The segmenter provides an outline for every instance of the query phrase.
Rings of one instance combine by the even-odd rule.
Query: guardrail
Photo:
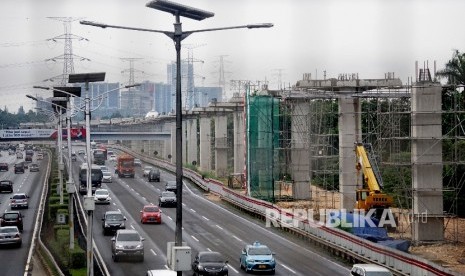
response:
[[[41,239],[41,234],[43,219],[44,211],[48,190],[48,183],[51,170],[51,163],[50,158],[52,158],[52,155],[50,151],[46,151],[48,152],[48,161],[47,168],[44,180],[42,187],[41,195],[39,205],[32,237],[31,241],[31,245],[28,253],[28,257],[26,262],[24,276],[28,276],[33,272],[33,268],[32,257],[35,252],[37,244],[40,250],[44,252],[52,263],[57,269],[57,273],[61,276],[64,276],[59,267],[53,256]]]
[[[287,228],[287,230],[311,240],[330,249],[339,255],[345,256],[351,259],[366,262],[378,264],[387,268],[397,275],[425,275],[458,276],[462,274],[450,270],[423,258],[393,249],[389,247],[374,243],[351,234],[342,230],[314,224],[307,221],[299,221],[296,227]],[[266,218],[268,212],[272,210],[280,214],[286,214],[286,217],[293,219],[293,214],[288,214],[281,208],[269,202],[249,197],[224,186],[224,184],[213,179],[205,179],[196,172],[189,169],[183,168],[183,175],[204,190],[212,192],[219,195],[225,200],[238,207],[246,210],[262,217]],[[117,145],[110,146],[120,150],[130,152],[133,156],[173,173],[175,172],[175,165],[163,160],[153,159],[135,152],[128,148]],[[279,223],[281,218],[275,218]]]

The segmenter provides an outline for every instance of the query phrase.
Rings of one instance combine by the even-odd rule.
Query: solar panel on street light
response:
[[[177,15],[200,21],[210,17],[214,17],[214,13],[195,8],[184,5],[169,1],[163,0],[155,0],[146,4],[147,7],[153,8],[161,11],[168,12],[176,16]]]

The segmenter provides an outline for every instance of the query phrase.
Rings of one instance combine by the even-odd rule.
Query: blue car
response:
[[[276,260],[275,262],[274,253],[265,245],[263,245],[258,242],[253,243],[245,246],[241,253],[240,260],[240,265],[241,269],[243,269],[247,272],[255,271],[259,271],[270,272],[271,274],[275,274]]]

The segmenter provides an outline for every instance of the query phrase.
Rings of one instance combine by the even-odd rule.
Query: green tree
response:
[[[457,50],[454,50],[452,58],[445,64],[445,68],[436,72],[436,76],[442,78],[447,78],[447,84],[454,85],[460,85],[458,84],[465,85],[465,53],[461,53]]]

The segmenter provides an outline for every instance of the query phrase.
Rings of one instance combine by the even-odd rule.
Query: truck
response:
[[[91,182],[92,192],[95,192],[96,189],[101,187],[103,176],[100,166],[93,164],[91,166]],[[88,167],[86,163],[84,163],[80,166],[79,175],[79,182],[80,180],[79,190],[80,194],[86,194],[87,192],[87,169]]]
[[[135,173],[134,158],[134,157],[128,154],[124,153],[117,157],[116,163],[116,167],[115,172],[120,178],[125,177],[129,177],[134,178]]]
[[[33,160],[34,151],[32,149],[29,149],[25,150],[25,161],[28,162],[32,162]]]
[[[357,176],[362,172],[363,174],[362,187],[357,183],[355,208],[364,210],[367,212],[372,209],[375,209],[375,217],[379,218],[382,214],[384,210],[390,208],[393,203],[393,198],[382,191],[382,180],[381,175],[372,154],[371,144],[355,143],[355,149],[357,160],[356,162]],[[357,180],[361,178],[358,176]]]
[[[94,164],[101,165],[105,165],[106,156],[104,155],[107,153],[100,149],[94,149],[92,153],[92,159]]]

